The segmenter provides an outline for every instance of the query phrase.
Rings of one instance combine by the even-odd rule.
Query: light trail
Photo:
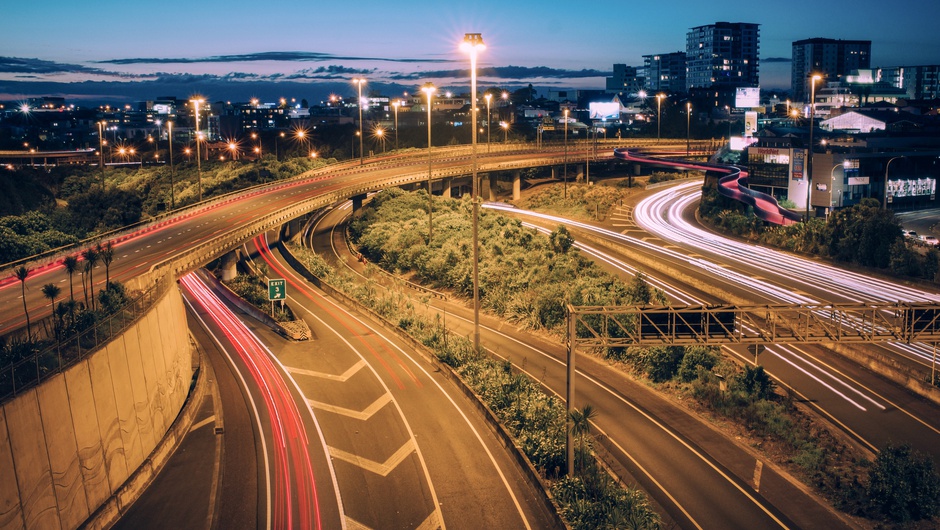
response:
[[[310,446],[305,427],[295,400],[279,371],[271,360],[271,353],[257,337],[191,272],[180,279],[180,284],[205,310],[234,347],[260,392],[270,421],[268,426],[273,440],[273,488],[269,524],[275,528],[322,528],[319,503],[309,451]]]

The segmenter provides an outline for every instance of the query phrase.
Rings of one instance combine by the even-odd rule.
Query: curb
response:
[[[208,384],[201,368],[197,368],[193,375],[195,379],[195,386],[190,393],[176,418],[161,440],[140,466],[128,478],[79,528],[90,530],[107,529],[112,527],[143,494],[168,461],[188,433],[198,410],[208,392]],[[204,353],[196,346],[192,336],[190,338],[194,351],[198,353],[199,367],[207,365]]]

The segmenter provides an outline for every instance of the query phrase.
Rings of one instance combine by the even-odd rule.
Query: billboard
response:
[[[736,89],[735,108],[752,108],[760,106],[760,87],[740,87]]]
[[[925,179],[891,180],[887,180],[887,194],[888,198],[895,197],[933,196],[936,192],[936,179],[923,178]]]
[[[607,119],[616,120],[620,118],[620,113],[621,107],[619,102],[591,102],[589,105],[590,119],[599,120]]]
[[[750,137],[732,136],[730,140],[730,149],[733,151],[741,151],[745,148],[752,144],[757,142],[758,138],[754,137]]]
[[[745,114],[745,137],[752,137],[757,131],[757,125],[758,121],[757,116],[757,112],[747,111]]]
[[[803,149],[793,149],[791,172],[791,176],[792,180],[800,180],[803,178],[804,170],[804,160],[805,154]]]

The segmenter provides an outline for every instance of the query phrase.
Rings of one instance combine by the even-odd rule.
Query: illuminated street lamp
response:
[[[363,127],[362,88],[362,86],[367,80],[363,78],[355,78],[351,81],[357,85],[358,94],[357,105],[359,113],[359,132],[360,154],[360,165],[364,164],[363,141],[363,137],[362,133]]]
[[[259,161],[262,157],[262,143],[259,139],[257,146],[253,149],[256,154]],[[252,132],[251,135],[252,140],[256,140],[258,139],[258,135],[256,132]]]
[[[383,155],[386,151],[385,146],[385,130],[381,128],[377,128],[374,132],[375,137],[377,137],[381,142],[383,148],[382,150]]]
[[[811,206],[811,200],[810,196],[813,173],[813,154],[814,150],[813,135],[815,124],[814,120],[815,114],[815,92],[816,82],[823,77],[818,74],[811,76],[811,96],[810,109],[809,132],[809,143],[807,156],[806,175],[806,179],[807,193],[805,221],[809,221]]]
[[[101,181],[102,189],[104,186],[104,156],[103,152],[104,142],[103,136],[104,132],[104,128],[105,122],[101,121],[97,123],[99,132],[99,164],[101,172]]]
[[[470,60],[471,86],[471,95],[472,133],[471,163],[472,171],[472,238],[473,252],[472,275],[474,320],[473,343],[474,351],[480,351],[479,311],[480,307],[479,290],[479,208],[480,197],[477,173],[477,116],[476,95],[477,81],[477,54],[486,48],[480,33],[465,33],[461,49],[468,52]]]
[[[687,157],[691,156],[690,155],[690,127],[691,107],[691,103],[687,102],[686,106],[687,114]]]
[[[661,101],[665,98],[665,94],[660,93],[656,95],[657,105],[657,143],[661,142]]]
[[[229,142],[228,147],[232,155],[232,159],[233,161],[237,160],[238,152],[238,147],[236,143],[234,142]]]
[[[170,174],[171,209],[175,209],[174,175],[175,172],[172,146],[173,148],[173,134],[172,130],[173,126],[173,121],[167,121],[168,139],[169,150]]]
[[[436,88],[432,83],[428,82],[420,90],[426,94],[427,100],[427,120],[428,142],[428,182],[429,208],[429,234],[428,239],[429,245],[431,240],[433,232],[432,223],[433,212],[432,189],[432,137],[431,120],[432,98]]]
[[[565,109],[564,112],[564,179],[564,199],[567,199],[567,175],[568,153],[568,123],[569,109]]]
[[[199,115],[199,105],[205,102],[205,100],[200,98],[199,98],[189,100],[193,103],[195,111],[196,146],[197,169],[198,187],[198,202],[202,201],[201,161],[200,144],[201,137],[199,129],[200,122]]]
[[[394,111],[395,138],[395,149],[398,150],[399,148],[399,139],[398,116],[398,112],[400,107],[402,103],[401,100],[395,100],[392,104]]]
[[[508,143],[508,133],[509,125],[506,121],[501,121],[499,124],[501,129],[503,129],[504,133],[504,143]]]
[[[897,156],[890,158],[886,164],[885,172],[884,185],[884,194],[882,204],[882,209],[886,209],[888,198],[887,192],[888,186],[888,172],[891,162],[897,159],[901,158],[905,158],[905,156]]]
[[[846,171],[850,166],[850,162],[846,160],[841,163],[833,166],[830,172],[830,182],[828,191],[829,193],[829,201],[830,205],[829,210],[833,212],[835,204],[833,195],[834,187],[834,172],[837,168],[842,167],[843,169],[843,179]]]
[[[488,93],[484,95],[487,107],[487,123],[486,127],[487,135],[487,147],[488,153],[490,148],[490,134],[491,122],[490,118],[491,104],[492,94]]]

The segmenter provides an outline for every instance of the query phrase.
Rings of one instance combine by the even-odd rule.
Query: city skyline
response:
[[[23,3],[8,7],[3,26],[6,41],[0,63],[0,100],[42,95],[60,95],[76,100],[140,99],[200,93],[213,100],[260,98],[267,101],[282,95],[318,101],[330,93],[351,94],[349,78],[367,76],[371,88],[392,95],[430,81],[447,88],[465,85],[466,58],[457,47],[464,32],[482,32],[488,48],[480,58],[480,85],[514,87],[531,83],[543,93],[549,88],[601,88],[614,63],[642,65],[642,55],[684,51],[688,28],[722,21],[760,23],[760,84],[767,89],[789,89],[792,41],[816,37],[872,40],[872,67],[940,63],[940,36],[929,28],[936,8],[926,0],[898,0],[889,11],[873,0],[859,0],[846,12],[820,11],[809,0],[798,0],[785,5],[761,1],[745,5],[724,0],[665,12],[657,5],[638,5],[625,10],[618,1],[593,2],[589,10],[557,9],[526,1],[503,6],[491,0],[477,1],[468,7],[452,8],[422,1],[402,7],[368,3],[353,10],[344,5],[307,6],[291,0],[267,11],[242,1],[194,6],[173,0],[160,5],[104,3],[92,11],[59,0],[41,6]]]

